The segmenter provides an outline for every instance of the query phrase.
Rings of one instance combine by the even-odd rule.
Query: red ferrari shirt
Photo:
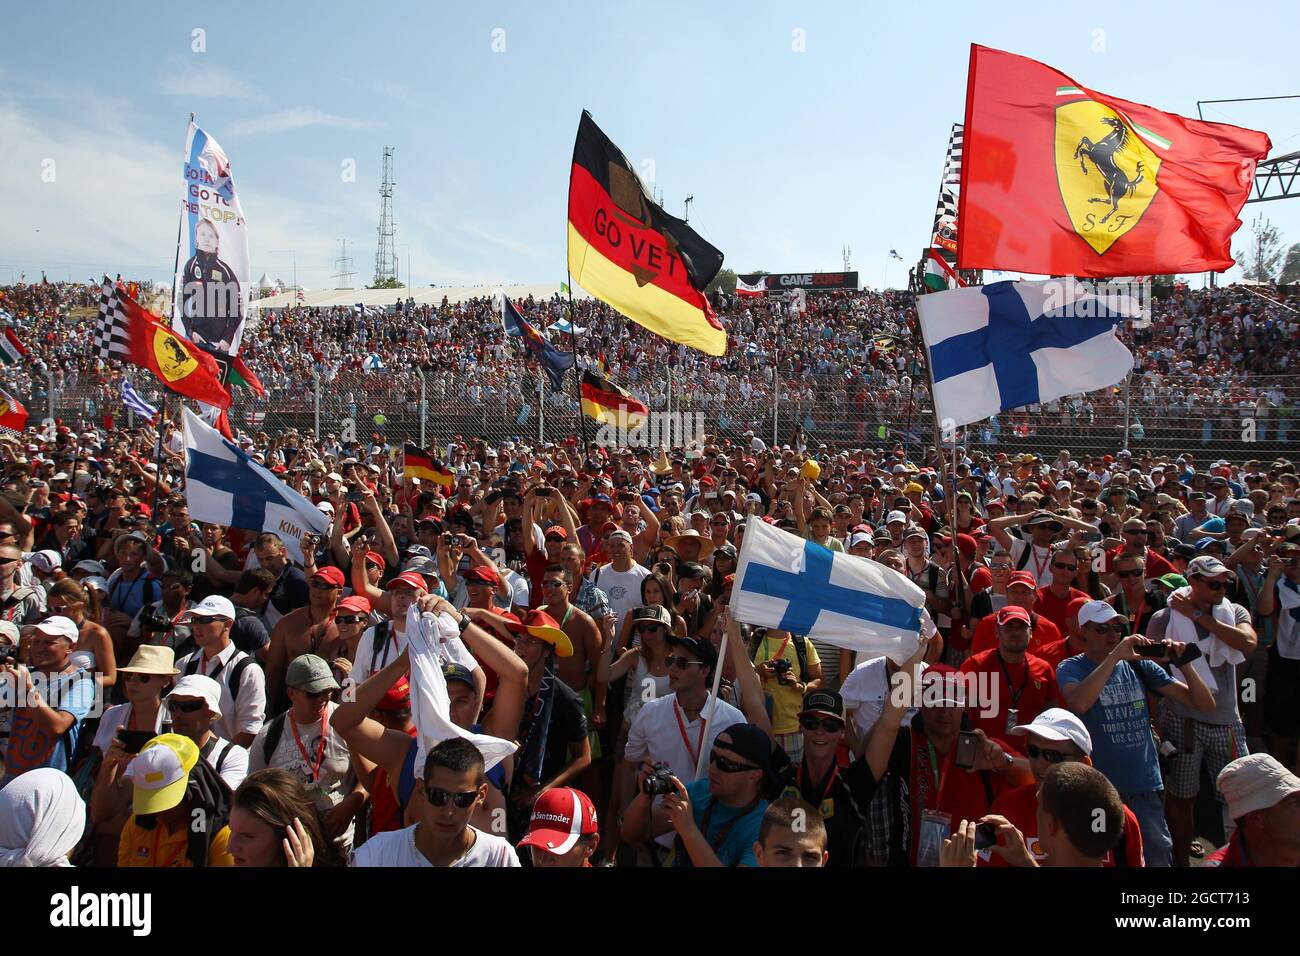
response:
[[[1068,633],[1068,618],[1067,609],[1072,600],[1079,598],[1088,599],[1089,595],[1071,586],[1065,598],[1059,598],[1053,594],[1049,586],[1038,589],[1033,611],[1051,621],[1062,635]]]
[[[1027,848],[1036,861],[1041,862],[1047,857],[1039,842],[1037,832],[1037,784],[1030,784],[1007,791],[996,799],[990,812],[1004,817],[1022,832]],[[1118,849],[1126,867],[1144,867],[1141,833],[1137,819],[1128,807],[1124,806],[1124,833]],[[978,866],[1006,867],[1010,865],[992,849],[978,852]],[[1103,859],[1103,866],[1115,868],[1115,851],[1109,851]]]
[[[1028,650],[1035,653],[1042,645],[1062,639],[1062,632],[1052,621],[1035,612],[1032,616],[1032,632]],[[982,618],[976,628],[970,649],[972,655],[997,647],[995,614],[989,614]]]
[[[1025,655],[1025,662],[1011,665],[1001,659],[999,650],[995,648],[969,657],[960,667],[961,672],[989,675],[978,680],[978,698],[968,709],[972,725],[989,736],[1011,741],[1014,747],[1020,739],[1010,737],[1009,732],[1013,726],[1029,723],[1041,712],[1050,707],[1064,706],[1052,667],[1044,660],[1031,653]]]

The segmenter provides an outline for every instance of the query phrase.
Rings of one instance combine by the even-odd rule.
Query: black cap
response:
[[[647,621],[659,624],[670,629],[672,625],[671,617],[667,609],[659,604],[637,606],[632,609],[632,622]]]
[[[762,770],[766,776],[772,773],[773,744],[767,733],[754,724],[744,723],[736,723],[724,729],[715,740],[714,745],[733,752]],[[729,742],[722,740],[723,737],[729,738]]]
[[[446,662],[443,666],[443,674],[445,681],[460,681],[469,685],[472,687],[476,687],[473,673],[462,664],[451,662]]]
[[[806,714],[819,714],[836,717],[841,721],[845,721],[843,700],[840,694],[826,691],[814,691],[804,696],[799,716]]]
[[[717,664],[717,651],[709,639],[685,637],[669,634],[667,640],[670,646],[681,646],[693,653],[700,661],[708,665],[711,670]]]

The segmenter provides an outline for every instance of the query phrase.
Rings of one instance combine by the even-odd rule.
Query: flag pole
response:
[[[162,457],[163,439],[167,417],[169,396],[164,392],[159,415],[157,444],[155,454],[155,483],[153,491],[151,510],[151,521],[157,513],[159,494],[162,476]]]
[[[701,748],[697,760],[695,771],[695,780],[703,777],[708,757],[704,744],[715,714],[721,677],[725,664],[730,628],[726,628],[723,633],[718,653],[718,659],[713,677],[713,685],[708,709],[704,719],[700,741]]]
[[[580,461],[584,461],[588,455],[587,430],[584,413],[582,409],[581,384],[581,369],[578,362],[576,312],[572,291],[572,281],[571,273],[566,269],[566,285],[569,301],[569,313],[571,344],[571,349],[574,360],[574,369],[575,377],[574,382],[578,424],[581,437],[581,443]]]
[[[177,288],[177,281],[179,274],[179,263],[183,226],[185,219],[185,213],[178,218],[177,238],[173,272],[172,295],[172,312],[173,328],[180,311],[176,300]],[[191,112],[189,116],[189,125],[194,125],[195,113]],[[189,128],[187,125],[187,138]]]

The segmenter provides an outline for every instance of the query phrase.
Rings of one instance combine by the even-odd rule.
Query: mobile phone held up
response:
[[[1167,644],[1161,642],[1150,644],[1139,644],[1134,647],[1134,652],[1140,657],[1155,659],[1165,659],[1168,655],[1169,648]]]
[[[956,753],[954,759],[955,766],[964,769],[970,769],[974,767],[979,745],[979,738],[974,732],[961,732],[958,737]]]

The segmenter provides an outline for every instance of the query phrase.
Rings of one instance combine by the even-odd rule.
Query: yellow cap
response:
[[[138,815],[159,813],[177,806],[184,797],[189,775],[199,758],[199,749],[191,739],[181,735],[168,733],[158,736],[147,742],[129,765],[125,775],[133,784],[133,812]]]
[[[817,480],[820,476],[821,471],[819,463],[817,461],[809,459],[802,464],[800,468],[800,477],[809,480]]]

